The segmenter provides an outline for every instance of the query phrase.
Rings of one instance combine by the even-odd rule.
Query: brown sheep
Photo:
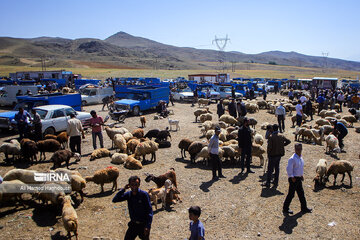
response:
[[[58,134],[56,140],[59,141],[59,142],[62,146],[63,149],[67,148],[68,144],[68,140],[69,136],[68,137],[67,132],[60,132],[62,133]]]
[[[136,139],[130,139],[127,143],[127,152],[130,154],[136,153],[135,152],[136,147],[139,143],[140,145],[140,140]]]
[[[70,151],[65,149],[66,150],[59,150],[55,152],[52,156],[50,161],[54,162],[53,169],[59,168],[60,167],[62,162],[64,162],[66,163],[66,167],[69,168],[69,161],[71,157],[75,157],[76,161],[80,161],[81,155],[78,153],[74,153]]]
[[[139,139],[144,137],[144,130],[140,128],[136,129],[132,132],[132,134],[133,136]]]
[[[188,151],[190,155],[191,159],[190,158],[191,162],[191,163],[195,163],[195,161],[196,155],[207,145],[203,142],[197,141],[195,141],[191,143],[188,149],[189,149]]]
[[[189,147],[193,141],[189,139],[185,138],[183,139],[179,142],[178,146],[181,150],[181,157],[183,158],[187,157],[186,156],[185,152],[188,151]]]
[[[41,156],[43,155],[44,156],[44,160],[46,159],[45,152],[55,152],[61,148],[61,147],[60,143],[56,140],[52,139],[45,139],[47,140],[42,140],[37,142],[37,146],[39,153],[40,151],[40,156],[39,160],[41,160]]]
[[[101,186],[101,192],[105,192],[104,191],[103,185],[106,183],[111,183],[112,181],[113,185],[112,190],[116,191],[117,189],[117,179],[119,175],[119,169],[115,167],[109,166],[109,167],[96,171],[93,176],[89,176],[85,177],[86,182],[93,182],[96,184],[100,184]]]
[[[142,169],[142,165],[140,161],[134,158],[134,155],[131,155],[130,157],[129,155],[124,164],[124,166],[125,168],[135,170]]]
[[[76,239],[78,239],[78,235],[77,231],[78,227],[78,217],[76,212],[72,205],[71,206],[72,201],[70,196],[66,196],[63,198],[62,205],[63,203],[62,214],[62,219],[64,227],[68,234],[68,238],[71,239],[71,233],[69,232],[74,232]]]
[[[99,158],[106,157],[110,156],[111,154],[109,150],[105,148],[99,148],[101,149],[97,149],[93,151],[90,157],[90,161],[94,160]]]
[[[144,128],[146,127],[146,120],[145,116],[140,116],[141,127]]]
[[[331,174],[334,175],[334,181],[333,185],[335,186],[336,182],[337,174],[343,174],[343,177],[341,181],[342,183],[345,177],[345,173],[348,173],[350,180],[350,186],[352,186],[352,182],[351,171],[353,171],[354,167],[352,163],[348,161],[344,160],[338,160],[340,161],[336,161],[332,162],[326,172],[325,177],[325,182],[327,182],[329,177]]]

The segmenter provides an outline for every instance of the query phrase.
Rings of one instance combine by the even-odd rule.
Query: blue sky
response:
[[[308,55],[321,56],[323,52],[327,52],[329,57],[360,61],[360,1],[346,0],[304,0],[300,1],[282,0],[255,0],[251,1],[233,0],[182,0],[178,1],[164,0],[86,0],[0,0],[1,18],[0,25],[0,36],[27,38],[43,36],[70,38],[95,38],[104,39],[119,31],[123,31],[135,36],[139,36],[170,45],[185,47],[216,49],[212,42],[215,36],[222,37],[228,36],[231,40],[225,51],[237,51],[253,54],[272,50],[289,51],[294,51]]]

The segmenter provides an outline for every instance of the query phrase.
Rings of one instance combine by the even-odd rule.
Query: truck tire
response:
[[[138,116],[139,116],[140,112],[139,106],[135,106],[132,111],[133,115]]]
[[[54,135],[55,133],[55,129],[52,127],[50,127],[45,130],[43,135],[46,136],[44,135],[50,134]]]

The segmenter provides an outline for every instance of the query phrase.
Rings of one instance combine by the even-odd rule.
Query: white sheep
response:
[[[257,145],[258,144],[262,146],[264,142],[264,139],[262,135],[257,133],[257,135],[256,133],[254,137],[254,141]]]
[[[204,107],[210,104],[210,99],[207,99],[202,98],[198,99],[198,101],[199,107],[203,106]]]
[[[20,189],[21,187],[25,187],[26,189],[26,184],[19,180],[12,180],[10,181],[3,181],[0,186],[1,186],[0,197],[0,203],[9,200],[13,198],[15,198],[16,202],[20,201],[23,205],[21,195],[23,194],[19,191],[13,191],[16,189]]]
[[[0,152],[2,152],[6,155],[5,156],[6,161],[9,161],[8,155],[12,155],[14,160],[15,160],[15,156],[17,156],[21,155],[21,147],[19,142],[15,139],[14,139],[9,142],[11,143],[3,143],[0,147]]]
[[[232,125],[236,125],[238,124],[238,120],[235,118],[229,115],[223,114],[225,115],[222,115],[219,119],[219,121],[222,121],[228,124]]]
[[[63,186],[58,184],[52,183],[45,183],[39,192],[35,193],[35,196],[44,203],[48,205],[48,201],[50,201],[52,205],[60,206],[65,196],[65,192],[63,190]]]
[[[209,113],[204,113],[206,114],[201,114],[200,117],[200,122],[203,123],[206,121],[211,121],[212,119],[212,115]]]
[[[32,184],[41,183],[45,181],[35,180],[35,173],[39,173],[38,172],[34,170],[18,169],[12,169],[5,174],[3,178],[4,181],[19,180],[27,184]]]
[[[353,127],[353,123],[357,122],[357,120],[355,116],[351,115],[346,115],[341,118],[343,119],[350,123],[351,125],[351,127]]]
[[[114,140],[114,144],[117,149],[119,149],[120,152],[126,153],[127,146],[125,138],[120,134],[116,134],[114,137],[113,142]]]
[[[123,153],[114,153],[111,157],[112,161],[111,159],[111,163],[116,164],[123,164],[126,160],[128,157],[128,155]]]
[[[119,128],[111,128],[107,126],[106,125],[105,130],[106,132],[109,137],[112,141],[112,147],[113,149],[113,144],[114,144],[113,140],[115,135],[117,134],[121,134],[122,135],[126,133],[127,132],[129,132],[129,130],[127,130],[127,129],[123,127]]]
[[[90,161],[100,158],[105,157],[109,157],[111,154],[109,150],[105,148],[99,148],[101,149],[96,149],[92,152],[90,157]]]
[[[130,139],[133,138],[133,137],[132,133],[128,132],[127,132],[122,135],[126,142]]]
[[[149,161],[156,161],[156,152],[158,149],[158,143],[149,140],[149,141],[142,142],[136,146],[135,151],[135,157],[143,156],[143,161],[145,161],[145,157],[147,154],[151,154],[151,160]]]
[[[339,142],[337,138],[337,137],[332,134],[329,134],[325,139],[327,145],[326,148],[326,153],[336,152],[335,153],[335,154],[341,150],[339,146]]]
[[[208,161],[210,157],[209,150],[208,152],[208,147],[206,146],[196,155],[195,160],[199,158],[203,158],[205,164],[208,165]],[[223,155],[224,151],[220,148],[219,149],[219,157],[221,158]]]
[[[323,184],[323,177],[325,176],[327,169],[327,160],[325,159],[321,159],[318,162],[317,166],[316,164],[316,174],[317,174],[315,178],[314,177],[315,187],[318,184]]]

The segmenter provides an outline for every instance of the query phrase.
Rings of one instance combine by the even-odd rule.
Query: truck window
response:
[[[65,111],[66,116],[70,116],[71,113],[75,115],[76,115],[76,113],[74,109],[70,108],[66,108]]]
[[[52,118],[64,117],[65,116],[63,110],[61,109],[57,110],[55,110],[52,116]]]
[[[90,96],[95,96],[96,94],[96,90],[92,90],[89,95]]]

